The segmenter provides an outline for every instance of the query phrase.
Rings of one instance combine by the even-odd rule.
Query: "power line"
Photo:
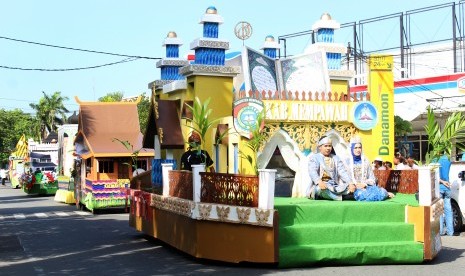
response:
[[[30,71],[40,71],[51,72],[74,71],[92,69],[108,66],[114,65],[122,63],[131,62],[140,58],[127,58],[122,60],[115,62],[99,65],[85,67],[69,68],[55,69],[35,68],[29,68],[15,67],[0,65],[0,68],[13,70]]]
[[[37,45],[41,46],[57,48],[61,49],[77,51],[93,53],[100,54],[110,55],[129,58],[143,59],[147,59],[158,60],[162,58],[143,56],[129,55],[100,51],[83,49],[70,47],[60,46],[42,43],[11,38],[2,36],[0,36],[0,39],[3,39],[18,42]]]

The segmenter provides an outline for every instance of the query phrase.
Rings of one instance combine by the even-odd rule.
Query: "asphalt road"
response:
[[[56,202],[50,197],[29,196],[20,190],[0,185],[0,275],[150,275],[239,275],[306,275],[310,273],[314,275],[422,275],[461,275],[465,270],[465,236],[443,237],[443,249],[435,260],[429,263],[413,265],[347,266],[325,267],[315,267],[300,269],[279,269],[271,266],[255,265],[235,265],[195,259],[174,249],[159,241],[146,237],[128,226],[128,214],[119,212],[106,212],[95,215],[77,210],[75,206]]]

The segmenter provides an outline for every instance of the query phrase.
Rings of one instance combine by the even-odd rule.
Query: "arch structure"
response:
[[[292,191],[292,197],[308,197],[310,189],[313,185],[313,184],[309,176],[308,165],[309,158],[314,154],[313,152],[307,155],[306,155],[299,149],[299,145],[291,138],[287,132],[282,129],[280,129],[275,132],[264,146],[261,152],[258,153],[257,158],[258,169],[265,169],[274,153],[276,147],[278,147],[285,162],[288,167],[295,172],[295,176]],[[332,141],[333,147],[337,155],[340,156],[342,160],[347,156],[348,148],[348,144],[337,130],[329,130],[324,135],[328,136]]]

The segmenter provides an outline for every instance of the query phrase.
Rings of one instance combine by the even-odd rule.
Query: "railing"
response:
[[[241,206],[254,207],[262,209],[274,209],[274,194],[275,176],[276,170],[271,170],[265,169],[259,170],[259,176],[253,176],[218,173],[206,173],[203,165],[193,165],[193,171],[184,171],[172,170],[172,164],[162,164],[163,184],[163,189],[162,193],[164,197],[173,197],[190,200],[196,203],[203,203],[222,204],[236,206]]]
[[[169,196],[190,200],[193,200],[193,176],[191,171],[169,170]]]
[[[396,192],[408,194],[413,194],[419,191],[418,170],[377,170],[373,172],[378,180],[378,186],[385,188],[388,192]]]
[[[307,101],[322,101],[347,102],[370,101],[370,93],[365,93],[357,95],[353,94],[349,96],[345,93],[331,92],[323,92],[287,91],[242,91],[235,94],[236,100],[238,100],[247,97],[254,98],[260,100],[272,100]]]
[[[215,173],[207,173],[204,172],[200,173],[201,181],[200,201],[204,203],[211,203],[231,205],[237,206],[258,207],[259,178],[256,176],[249,176],[233,174]]]

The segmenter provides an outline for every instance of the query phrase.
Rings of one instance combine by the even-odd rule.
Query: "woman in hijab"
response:
[[[357,188],[354,194],[355,200],[360,201],[381,201],[390,198],[394,197],[394,194],[388,192],[383,188],[376,186],[375,178],[371,164],[365,155],[362,154],[362,144],[358,139],[350,143],[350,149],[351,153],[346,161],[346,165],[348,166],[348,170],[352,178],[352,183],[355,183]]]

